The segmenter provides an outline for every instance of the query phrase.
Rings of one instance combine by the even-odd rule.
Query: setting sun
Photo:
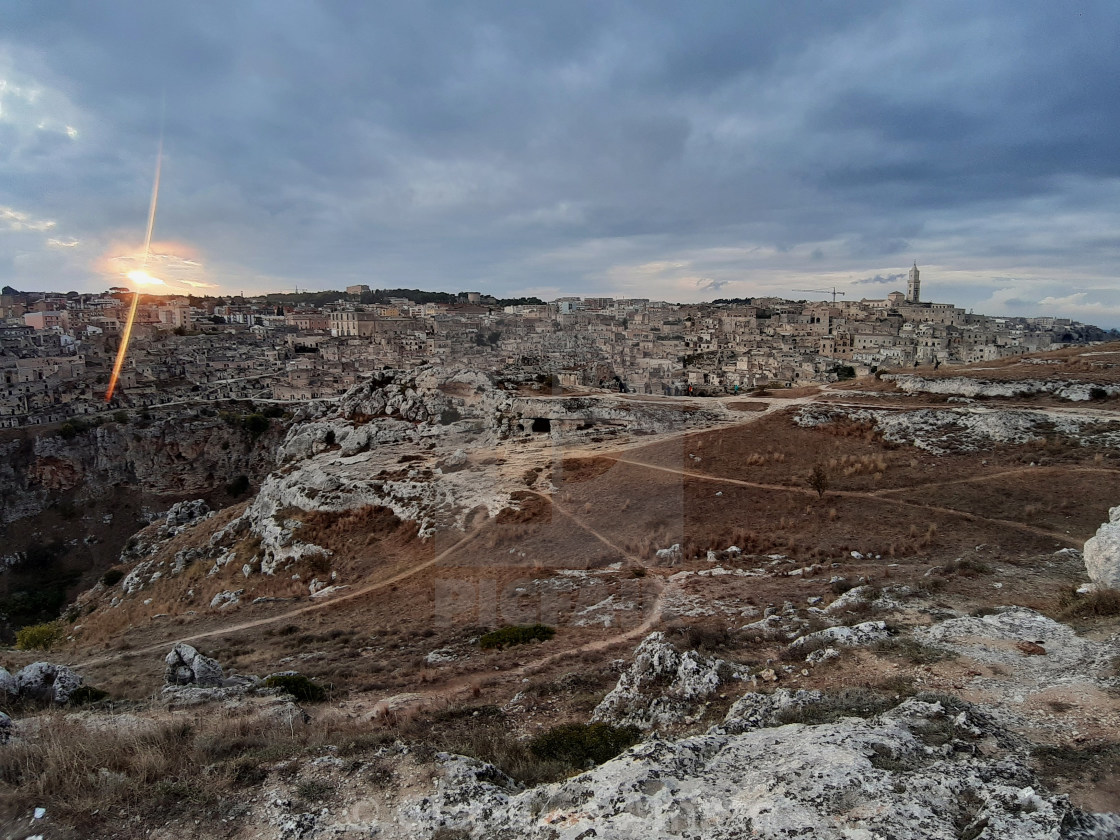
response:
[[[127,273],[128,279],[139,285],[167,285],[162,279],[154,277],[143,270],[134,270]]]

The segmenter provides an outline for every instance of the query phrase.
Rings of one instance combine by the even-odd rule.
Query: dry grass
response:
[[[1084,619],[1091,618],[1120,616],[1120,590],[1108,588],[1098,588],[1084,594],[1078,594],[1074,587],[1068,587],[1059,595],[1059,617],[1064,620],[1079,618]]]
[[[864,474],[883,474],[888,468],[888,462],[883,455],[860,454],[860,455],[851,454],[829,459],[826,465],[827,470],[830,475],[841,475],[845,477]]]
[[[271,764],[348,740],[355,732],[355,723],[339,718],[327,718],[312,725],[301,724],[298,714],[288,723],[230,711],[213,710],[194,719],[138,720],[130,716],[94,722],[53,711],[38,716],[38,734],[7,745],[0,753],[0,789],[8,815],[26,812],[34,807],[44,807],[62,821],[86,824],[91,832],[101,823],[116,824],[121,814],[199,812],[251,784],[263,781]]]

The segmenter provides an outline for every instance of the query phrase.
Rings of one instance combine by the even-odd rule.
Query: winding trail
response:
[[[434,566],[472,542],[481,532],[485,521],[432,558],[379,581],[372,582],[324,601],[310,603],[276,614],[201,631],[173,640],[167,640],[124,651],[118,651],[75,662],[73,667],[92,667],[164,650],[175,641],[189,643],[282,622],[366,596],[406,580]],[[989,474],[873,491],[829,490],[830,495],[929,511],[969,521],[978,521],[1079,547],[1082,541],[1066,534],[1015,521],[985,516],[976,513],[892,497],[919,489],[989,481],[1040,468],[1024,467]],[[814,497],[814,489],[716,476],[697,471],[654,464],[626,456],[628,452],[664,442],[708,433],[711,429],[683,429],[676,432],[622,443],[612,442],[604,446],[563,449],[563,457],[611,457],[620,463],[702,481]],[[815,393],[789,398],[730,395],[710,400],[687,399],[696,405],[718,403],[734,418],[720,427],[731,428],[749,425],[777,412],[819,401],[824,405],[845,406],[837,400],[820,400],[822,396],[838,397],[845,393],[824,387]],[[639,626],[620,634],[554,653],[505,673],[520,675],[536,672],[559,658],[606,649],[646,634],[661,620],[665,595],[678,586],[653,575],[647,579],[661,587],[649,614]],[[549,501],[553,509],[608,547],[641,568],[648,568],[642,559],[631,554],[562,505],[554,495],[528,491]],[[470,690],[475,685],[476,677],[454,681],[424,693],[431,696]],[[765,411],[738,412],[728,408],[726,403],[745,401],[768,403]],[[1066,471],[1115,474],[1120,470],[1088,467],[1069,467]],[[652,398],[653,402],[665,401],[680,405],[684,398]],[[850,407],[869,407],[855,402]],[[992,406],[989,410],[998,410],[1004,406]]]
[[[142,654],[165,650],[169,644],[183,642],[187,643],[216,636],[243,631],[290,619],[297,616],[326,609],[347,601],[362,597],[405,580],[435,565],[477,537],[482,527],[481,523],[453,544],[430,559],[383,580],[368,584],[326,600],[309,604],[277,614],[204,631],[178,638],[173,641],[166,640],[150,645],[78,662],[74,666],[91,667]]]
[[[888,504],[937,512],[971,521],[981,521],[1052,539],[1080,547],[1082,540],[1064,534],[1009,520],[989,517],[966,511],[877,495],[877,491],[861,491],[827,490],[828,494],[839,497],[865,499]],[[765,483],[715,476],[690,470],[674,468],[626,458],[618,458],[619,462],[639,467],[709,482],[796,494],[810,497],[818,495],[815,490],[795,486]]]
[[[430,559],[383,580],[368,584],[330,599],[304,605],[276,614],[207,630],[174,639],[71,663],[71,667],[88,668],[107,664],[127,658],[166,650],[169,644],[192,642],[269,625],[330,608],[342,603],[365,596],[408,579],[423,571],[436,565],[474,540],[481,532],[484,523],[480,523],[470,532]],[[677,584],[665,584],[656,575],[646,578],[658,586],[658,593],[650,612],[643,622],[635,628],[605,639],[600,639],[572,648],[555,652],[533,663],[519,667],[514,673],[521,674],[535,672],[557,659],[585,652],[603,650],[645,634],[660,621],[665,594]],[[547,495],[530,491],[535,495],[548,500],[556,511],[638,566],[647,568],[643,560],[619,547],[602,534],[582,521],[577,515],[557,504]],[[464,679],[459,689],[466,690],[473,687],[474,679]],[[445,687],[430,692],[434,694],[450,689]]]

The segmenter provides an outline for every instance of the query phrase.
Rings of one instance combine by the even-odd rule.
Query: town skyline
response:
[[[1115,5],[1089,2],[1074,9],[997,4],[946,15],[942,3],[848,3],[801,14],[782,5],[713,4],[700,16],[670,6],[542,4],[532,12],[480,5],[449,11],[414,5],[346,11],[297,3],[282,16],[263,8],[163,7],[123,1],[105,6],[16,4],[0,37],[0,259],[0,284],[96,291],[119,283],[138,264],[153,167],[163,137],[163,183],[149,272],[186,288],[261,291],[368,284],[376,287],[487,288],[499,296],[637,295],[689,303],[718,297],[789,296],[793,289],[818,286],[889,292],[913,259],[939,281],[939,297],[976,311],[1015,316],[1043,314],[1120,325],[1118,173],[1112,147],[1120,112],[1108,83],[1120,62],[1108,36],[1120,23]]]

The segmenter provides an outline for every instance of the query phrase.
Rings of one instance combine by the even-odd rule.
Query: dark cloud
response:
[[[876,274],[875,276],[862,278],[852,281],[855,284],[877,284],[896,285],[901,282],[906,282],[908,276],[904,273],[885,275]]]
[[[717,291],[723,289],[731,280],[718,280],[710,278],[698,278],[695,283],[695,288],[702,291]]]
[[[1120,160],[1113,147],[1120,128],[1119,57],[1114,45],[1120,7],[1103,2],[1025,8],[1020,4],[821,2],[810,11],[795,4],[715,2],[697,9],[666,2],[318,4],[288,0],[162,4],[133,0],[102,4],[61,1],[7,9],[0,39],[0,76],[8,80],[0,112],[0,205],[59,222],[56,235],[80,240],[73,249],[0,266],[0,282],[40,286],[48,269],[97,287],[89,251],[142,228],[164,101],[166,162],[157,231],[195,246],[214,270],[240,285],[290,280],[329,288],[348,281],[512,291],[532,285],[577,291],[602,284],[620,264],[691,259],[699,277],[730,248],[743,255],[736,278],[819,272],[885,276],[915,259],[987,276],[1028,266],[1054,281],[1034,298],[1061,297],[1063,270],[1092,278],[1109,274],[1120,255],[1115,237]],[[13,99],[12,84],[44,90],[35,102]],[[955,294],[979,294],[962,282]]]

